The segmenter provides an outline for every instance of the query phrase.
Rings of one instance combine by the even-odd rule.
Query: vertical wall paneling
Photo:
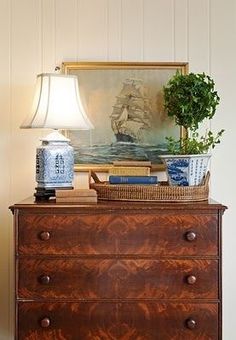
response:
[[[189,41],[188,42],[189,49],[188,54],[189,56],[190,70],[194,72],[209,72],[209,24],[208,26],[209,18],[209,9],[208,0],[199,0],[197,1],[193,0],[189,0],[189,7],[188,30],[189,28],[188,37]]]
[[[9,327],[9,323],[11,319],[9,313],[9,299],[11,292],[9,281],[9,268],[10,270],[9,261],[9,227],[10,214],[6,211],[6,207],[9,203],[10,185],[10,175],[11,171],[10,164],[10,129],[11,120],[10,113],[10,3],[6,0],[0,1],[0,42],[1,46],[0,51],[0,57],[2,68],[1,67],[0,88],[0,153],[1,175],[0,198],[0,212],[1,228],[0,247],[1,251],[0,262],[0,308],[1,312],[0,323],[0,337],[2,340],[6,340],[10,338]]]
[[[79,35],[78,39],[79,45],[78,50],[79,60],[107,60],[108,43],[107,20],[108,22],[107,4],[107,0],[79,0],[78,12],[79,14]]]
[[[11,162],[13,171],[12,178],[12,197],[17,199],[22,198],[28,193],[30,187],[34,188],[35,184],[34,177],[35,155],[35,148],[38,142],[37,138],[40,132],[33,130],[23,130],[19,128],[26,115],[30,112],[32,101],[36,74],[41,70],[41,65],[42,61],[41,54],[41,42],[40,35],[41,29],[39,16],[41,12],[41,6],[40,1],[36,0],[29,1],[25,0],[20,1],[16,0],[12,0],[12,53],[11,57],[12,63],[12,113],[14,118],[12,121],[12,142],[14,146],[11,155]],[[21,170],[20,181],[19,174],[17,170],[19,163]]]
[[[188,0],[188,48],[189,68],[190,72],[203,73],[201,72],[209,73],[210,69],[210,65],[209,64],[210,60],[209,55],[210,57],[209,41],[210,43],[209,20],[209,0],[200,0],[197,2],[194,0]],[[209,129],[209,121],[205,121],[200,124],[199,131],[201,135],[205,134],[207,129]]]
[[[236,43],[235,39],[236,33],[236,3],[232,2],[226,6],[220,1],[211,1],[211,73],[214,78],[220,98],[220,103],[217,109],[216,115],[212,121],[212,128],[214,131],[218,131],[223,128],[226,130],[223,136],[221,144],[214,150],[212,160],[212,165],[220,171],[214,173],[214,192],[217,197],[224,195],[226,199],[231,194],[233,198],[234,193],[231,189],[231,185],[229,182],[228,187],[224,185],[224,191],[220,190],[217,185],[222,179],[222,175],[225,170],[225,163],[227,158],[236,167],[236,154],[232,150],[235,138],[235,125],[232,118],[235,114],[235,90],[236,68],[235,62],[236,58]],[[221,23],[219,26],[219,16],[221,16]]]
[[[123,0],[108,0],[108,60],[113,61],[117,61],[121,60],[121,53],[122,55],[121,46],[121,10],[122,7],[121,2]]]
[[[60,66],[63,61],[72,61],[76,60],[77,54],[77,22],[78,18],[77,5],[77,0],[66,0],[68,1],[60,0],[56,0],[55,3],[55,52],[56,58],[55,56],[56,65]]]
[[[42,72],[49,72],[49,73],[54,71],[56,65],[55,46],[55,0],[47,1],[49,0],[41,0],[42,2],[41,15],[41,36],[42,48],[41,52],[42,56]]]
[[[188,10],[187,12],[188,7],[187,0],[177,1],[179,0],[174,0],[174,60],[177,61],[188,61]]]
[[[144,3],[144,59],[148,61],[173,61],[174,59],[174,19],[173,12],[174,8],[172,0],[145,0]]]
[[[143,0],[130,0],[128,1],[122,0],[122,43],[122,55],[121,57],[123,61],[143,61],[143,51],[144,53],[143,46]]]
[[[76,61],[80,60],[79,59],[79,36],[80,38],[79,29],[79,16],[80,4],[80,0],[77,0],[76,7],[76,14],[77,12],[76,17],[77,15],[76,24]]]

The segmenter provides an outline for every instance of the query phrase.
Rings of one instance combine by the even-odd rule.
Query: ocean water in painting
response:
[[[140,161],[150,161],[154,164],[158,163],[158,165],[162,163],[158,156],[158,155],[167,153],[166,144],[152,145],[139,145],[134,143],[122,142],[118,142],[108,145],[102,145],[84,146],[74,147],[75,151],[75,164],[112,164],[113,161],[135,160]]]

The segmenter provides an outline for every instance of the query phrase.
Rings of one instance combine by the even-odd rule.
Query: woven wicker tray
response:
[[[209,183],[210,173],[208,172],[202,184],[198,186],[169,186],[167,182],[162,182],[157,185],[135,185],[119,184],[117,185],[113,184],[109,184],[109,182],[104,182],[100,181],[96,174],[91,171],[89,180],[90,188],[97,190],[98,199],[103,200],[116,200],[139,201],[154,201],[179,202],[200,201],[207,200],[209,193]]]

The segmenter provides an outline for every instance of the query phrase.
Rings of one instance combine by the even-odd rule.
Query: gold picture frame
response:
[[[163,170],[164,166],[158,158],[158,154],[163,153],[166,136],[182,137],[184,133],[183,128],[178,128],[167,116],[163,107],[163,87],[174,74],[178,71],[184,74],[188,73],[188,62],[62,62],[62,73],[77,75],[78,79],[81,98],[87,113],[94,126],[94,130],[86,131],[67,130],[66,133],[75,149],[75,171],[85,171],[90,170],[107,172],[115,160],[148,160],[152,162],[152,170]]]

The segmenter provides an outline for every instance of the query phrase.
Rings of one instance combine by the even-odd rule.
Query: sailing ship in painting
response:
[[[107,164],[117,160],[131,160],[143,161],[147,160],[153,163],[160,163],[159,154],[167,154],[166,143],[157,143],[158,134],[159,128],[156,122],[161,123],[156,102],[157,97],[149,94],[150,90],[146,85],[142,79],[130,78],[122,81],[121,88],[114,100],[113,104],[108,112],[108,116],[111,122],[105,122],[111,125],[111,132],[113,132],[110,142],[102,143],[98,143],[80,144],[75,150],[75,162],[82,164]]]
[[[151,128],[151,110],[150,99],[145,92],[142,80],[129,78],[124,81],[123,86],[119,94],[116,98],[116,102],[114,106],[110,117],[111,119],[111,126],[116,138],[116,141],[119,142],[142,143],[143,139],[144,132]]]

